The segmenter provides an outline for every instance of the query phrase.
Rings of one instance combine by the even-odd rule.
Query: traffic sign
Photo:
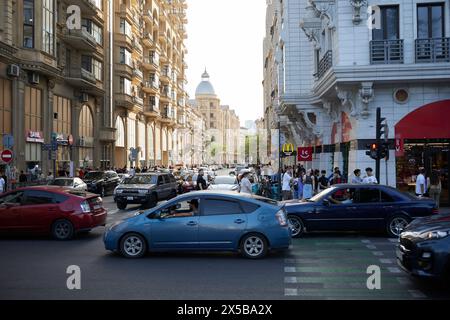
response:
[[[3,144],[5,148],[9,149],[13,147],[14,145],[14,138],[11,134],[7,134],[3,136]]]
[[[11,150],[7,149],[6,149],[2,151],[0,155],[0,159],[4,162],[8,164],[9,163],[13,160],[13,152]]]

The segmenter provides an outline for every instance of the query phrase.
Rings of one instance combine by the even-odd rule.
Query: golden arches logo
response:
[[[284,144],[282,148],[282,152],[285,153],[293,153],[294,151],[294,145],[292,144]]]

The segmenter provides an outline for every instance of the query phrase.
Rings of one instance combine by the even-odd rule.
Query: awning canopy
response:
[[[444,101],[435,102],[421,107],[408,114],[396,124],[395,128],[395,135],[404,139],[450,139],[450,100],[442,100]]]

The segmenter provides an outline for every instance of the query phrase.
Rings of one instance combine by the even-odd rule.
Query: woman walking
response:
[[[436,203],[438,208],[439,208],[440,204],[440,196],[442,188],[442,186],[438,170],[433,170],[431,175],[429,189],[429,194],[430,198],[434,199]]]
[[[303,199],[309,199],[313,196],[314,184],[313,171],[310,169],[309,169],[303,180],[304,184],[303,189]]]

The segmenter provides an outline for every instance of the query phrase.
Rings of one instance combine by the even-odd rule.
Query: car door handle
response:
[[[187,226],[197,226],[197,222],[193,221],[191,221],[187,223]]]
[[[234,222],[234,223],[239,224],[245,223],[245,220],[241,219],[236,219]]]

